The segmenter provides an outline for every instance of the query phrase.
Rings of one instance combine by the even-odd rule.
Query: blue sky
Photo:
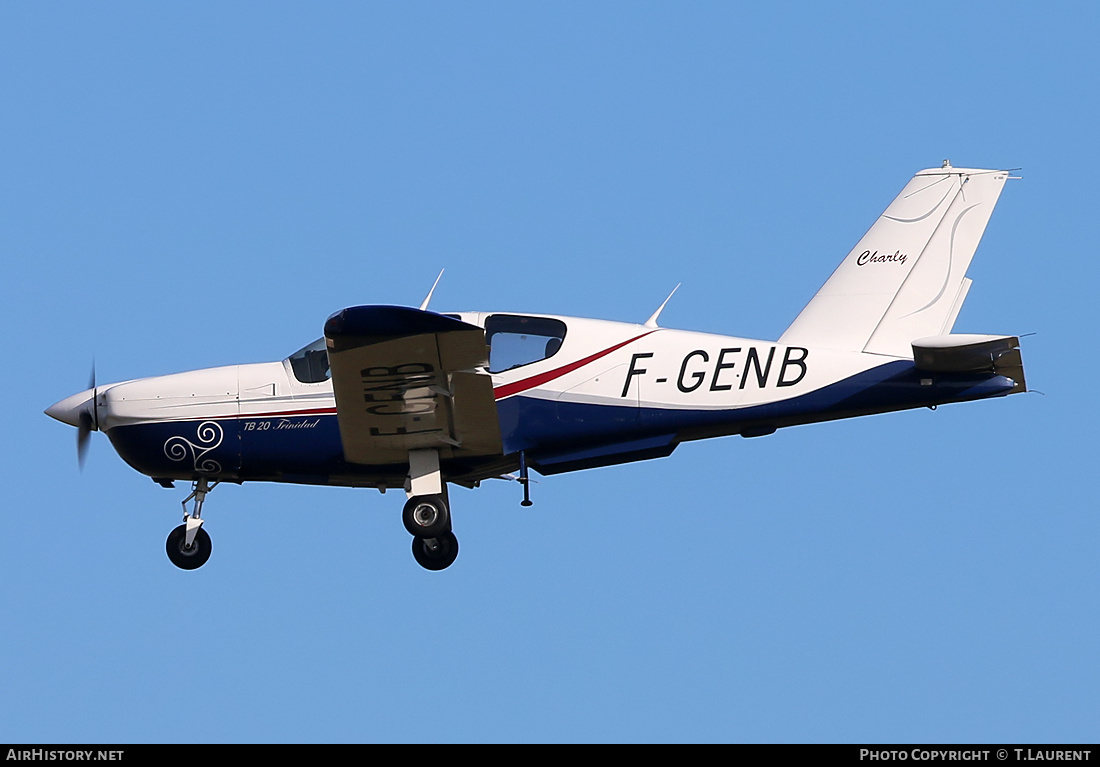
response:
[[[5,3],[0,10],[0,234],[6,435],[2,448],[6,550],[0,561],[0,740],[35,742],[620,741],[877,742],[1097,742],[1100,684],[1094,394],[1097,267],[1094,238],[1099,11],[1089,3],[424,3],[56,3]],[[643,322],[679,282],[662,325],[774,340],[913,173],[948,158],[957,166],[1022,168],[1005,190],[969,273],[975,281],[956,331],[1023,334],[1029,385],[1043,394],[788,429],[763,439],[685,443],[669,459],[540,479],[528,510],[511,482],[452,493],[462,553],[450,571],[429,574],[413,563],[396,493],[256,484],[218,487],[203,510],[215,551],[204,569],[182,573],[163,554],[187,489],[164,490],[126,467],[98,434],[83,472],[77,471],[74,431],[43,416],[44,407],[85,387],[93,359],[103,382],[217,365],[278,359],[320,335],[325,317],[346,305],[420,302],[443,267],[433,309],[549,312]]]

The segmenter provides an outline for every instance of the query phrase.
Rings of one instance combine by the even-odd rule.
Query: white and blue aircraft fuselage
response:
[[[403,520],[413,539],[413,556],[427,569],[444,569],[457,557],[446,483],[475,487],[483,480],[518,474],[527,506],[530,468],[545,475],[670,455],[680,442],[727,435],[761,436],[786,426],[1001,396],[1026,390],[1018,337],[950,333],[970,285],[965,273],[1009,173],[1002,171],[953,168],[947,164],[916,174],[777,342],[666,329],[657,325],[660,309],[644,324],[512,312],[439,313],[401,306],[361,306],[344,309],[328,318],[322,338],[279,362],[222,367],[98,386],[58,402],[45,412],[78,428],[81,446],[90,431],[103,430],[126,463],[167,487],[177,480],[192,482],[193,508],[167,540],[168,557],[184,570],[202,566],[211,552],[200,514],[206,495],[217,482],[271,481],[406,490]]]

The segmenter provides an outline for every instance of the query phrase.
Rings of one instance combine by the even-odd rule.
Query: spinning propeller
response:
[[[77,450],[79,466],[82,470],[85,460],[91,431],[98,430],[97,396],[95,364],[93,363],[89,384],[91,392],[91,401],[90,408],[85,407],[80,410],[78,418]]]

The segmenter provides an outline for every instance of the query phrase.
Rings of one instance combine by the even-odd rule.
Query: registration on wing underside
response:
[[[416,330],[436,330],[402,335],[377,336],[346,333],[326,326],[338,418],[345,456],[349,462],[367,464],[403,463],[412,449],[439,448],[442,457],[498,454],[502,449],[490,376],[471,370],[487,361],[483,329],[428,312],[394,307],[382,319],[388,331],[405,324]]]

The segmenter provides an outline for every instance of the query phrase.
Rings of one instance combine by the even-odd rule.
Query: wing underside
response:
[[[404,307],[364,306],[345,309],[329,318],[324,326],[345,460],[355,464],[378,465],[408,463],[411,450],[437,450],[441,459],[499,455],[503,451],[491,378],[479,369],[488,364],[484,329],[441,314]]]

